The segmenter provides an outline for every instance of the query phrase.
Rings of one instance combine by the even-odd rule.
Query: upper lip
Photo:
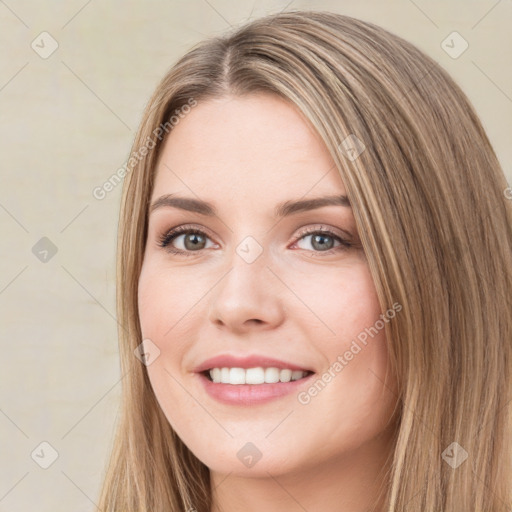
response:
[[[261,355],[254,354],[245,356],[236,356],[228,354],[221,354],[208,359],[199,364],[194,370],[194,372],[199,373],[215,368],[241,368],[245,369],[259,367],[272,367],[280,369],[286,369],[308,371],[313,371],[306,367],[292,363]]]

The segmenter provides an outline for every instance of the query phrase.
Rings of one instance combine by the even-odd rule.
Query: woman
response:
[[[509,511],[512,505],[510,431],[512,308],[512,212],[503,171],[472,106],[453,80],[431,59],[405,41],[372,24],[341,15],[317,12],[294,12],[265,17],[239,29],[235,34],[207,40],[185,55],[167,74],[149,102],[135,141],[124,186],[119,229],[118,264],[118,304],[123,381],[123,412],[98,507],[104,511],[150,511],[318,510],[418,512]]]

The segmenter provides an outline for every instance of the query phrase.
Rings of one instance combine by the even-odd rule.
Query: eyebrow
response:
[[[275,207],[274,212],[275,217],[279,218],[291,215],[297,213],[312,210],[326,206],[336,205],[337,206],[351,207],[348,197],[345,195],[333,195],[308,199],[290,200],[280,203]],[[152,203],[150,207],[150,213],[160,208],[167,207],[172,207],[201,214],[210,217],[217,216],[216,208],[211,203],[198,199],[179,196],[171,194],[167,194],[161,196]]]

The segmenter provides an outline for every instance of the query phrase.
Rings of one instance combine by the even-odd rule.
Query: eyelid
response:
[[[313,226],[309,226],[301,230],[297,236],[295,237],[295,241],[297,241],[301,238],[307,235],[316,233],[318,232],[325,233],[334,235],[347,242],[348,243],[352,243],[353,237],[348,231],[338,228],[327,226],[323,224],[318,224]]]
[[[301,231],[295,238],[291,246],[292,247],[299,243],[301,239],[311,235],[318,234],[327,236],[338,241],[338,245],[327,250],[323,251],[317,251],[298,248],[300,249],[320,256],[324,255],[326,257],[349,249],[355,246],[352,235],[344,230],[340,230],[345,234],[339,234],[335,228],[327,227],[322,225],[308,227]]]
[[[166,230],[160,235],[157,238],[158,245],[166,250],[168,246],[163,243],[168,239],[175,240],[179,236],[183,234],[187,234],[191,232],[197,232],[206,235],[210,240],[214,241],[214,238],[211,233],[208,229],[201,226],[196,225],[192,224],[184,224]],[[178,252],[182,251],[177,249],[176,251]],[[194,252],[192,251],[183,251],[186,252]]]
[[[355,245],[353,241],[353,236],[348,232],[339,228],[335,228],[321,224],[311,225],[301,229],[298,234],[294,236],[293,241],[291,245],[293,246],[303,238],[309,235],[320,233],[339,240],[339,245],[328,250],[324,251],[308,251],[316,253],[328,255],[339,251],[344,249],[348,249]],[[193,224],[183,224],[164,231],[158,238],[158,246],[174,254],[193,255],[195,252],[200,253],[206,249],[201,249],[197,251],[190,251],[179,249],[169,247],[174,240],[181,235],[193,232],[204,235],[216,245],[218,245],[207,228]],[[343,234],[338,233],[340,230]]]

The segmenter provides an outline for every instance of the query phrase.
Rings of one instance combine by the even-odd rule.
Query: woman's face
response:
[[[387,356],[383,326],[396,312],[381,312],[365,255],[360,244],[354,218],[340,177],[323,143],[309,128],[297,110],[276,96],[261,94],[242,97],[228,97],[200,102],[173,128],[159,159],[149,218],[148,236],[139,284],[139,309],[148,373],[156,397],[169,422],[189,449],[214,472],[251,475],[277,475],[344,460],[357,454],[370,458],[388,442],[383,433],[395,404],[394,381],[385,380]],[[307,201],[327,197],[340,199],[321,205]]]

